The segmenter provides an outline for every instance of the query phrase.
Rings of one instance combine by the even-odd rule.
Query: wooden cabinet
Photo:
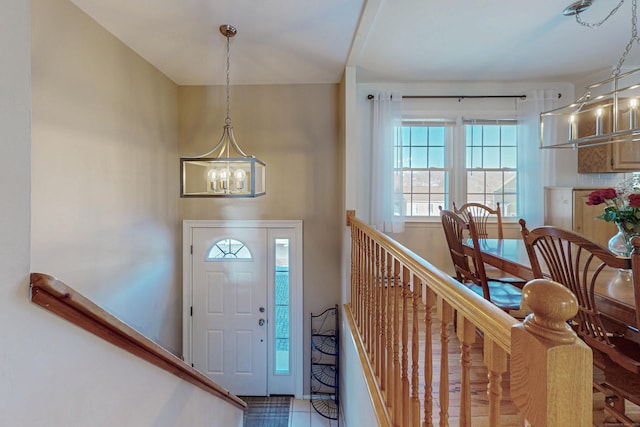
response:
[[[578,173],[602,173],[611,172],[640,171],[640,141],[622,142],[591,147],[583,147],[578,150]]]
[[[640,170],[640,141],[630,141],[599,145],[591,147],[582,147],[578,149],[578,173],[600,173],[634,171]],[[577,136],[581,138],[599,134],[596,130],[596,118],[594,111],[598,109],[602,110],[599,127],[601,133],[609,133],[613,130],[612,111],[612,105],[604,101],[600,106],[596,103],[589,109],[578,114],[577,125]],[[619,129],[622,123],[629,123],[629,112],[620,115],[618,119]]]
[[[545,224],[566,228],[577,232],[592,240],[596,241],[602,245],[607,246],[608,241],[618,230],[614,224],[597,218],[603,211],[604,205],[593,206],[585,205],[589,194],[597,188],[572,187],[545,187]]]

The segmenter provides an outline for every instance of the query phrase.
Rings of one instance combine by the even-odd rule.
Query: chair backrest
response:
[[[465,218],[454,212],[449,210],[440,209],[441,220],[452,260],[458,281],[463,283],[470,282],[482,287],[484,299],[490,300],[490,293],[480,247],[478,240],[478,235],[473,216],[470,212]],[[473,247],[463,244],[468,237],[471,241]]]
[[[616,352],[609,338],[611,324],[600,315],[594,290],[595,283],[603,272],[630,267],[629,259],[616,256],[600,244],[572,231],[552,226],[539,227],[532,230],[527,230],[525,220],[520,219],[521,231],[535,278],[549,278],[566,286],[577,298],[580,310],[574,319],[577,333],[588,345],[610,355]],[[601,280],[608,280],[604,276]]]
[[[501,214],[500,203],[496,203],[496,208],[494,209],[488,206],[478,203],[468,203],[464,204],[458,208],[456,206],[454,201],[453,204],[453,211],[468,220],[468,214],[471,214],[474,218],[479,238],[490,238],[487,229],[487,225],[489,218],[495,216],[497,229],[497,238],[502,239],[503,237],[503,231]]]

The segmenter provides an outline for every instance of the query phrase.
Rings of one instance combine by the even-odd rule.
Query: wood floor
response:
[[[488,420],[487,371],[483,363],[483,340],[479,334],[472,348],[472,357],[471,378],[472,394],[471,398],[472,408],[472,426],[477,427],[490,427]],[[459,364],[460,347],[452,325],[450,325],[450,341],[448,346],[449,364],[449,401],[448,420],[450,426],[459,426],[461,369]],[[439,388],[440,356],[442,348],[440,342],[440,322],[434,314],[432,333],[433,357],[433,425],[439,425],[440,400],[438,393]],[[502,380],[503,396],[501,404],[501,416],[502,426],[524,426],[524,420],[510,400],[509,389],[509,377],[507,372]],[[594,393],[593,408],[593,418],[595,426],[619,426],[609,416],[605,416],[603,408],[604,396],[599,393]],[[627,402],[627,414],[640,425],[640,408]],[[423,377],[420,373],[420,399],[423,403],[424,389]],[[424,365],[424,350],[421,350],[419,359],[421,368]],[[421,321],[420,338],[424,336],[424,325]],[[420,341],[420,347],[424,349],[424,342],[423,337]],[[420,319],[424,319],[423,314],[419,313]],[[409,360],[411,360],[410,348],[409,350]],[[425,409],[420,407],[423,415]],[[421,311],[425,310],[422,305]]]

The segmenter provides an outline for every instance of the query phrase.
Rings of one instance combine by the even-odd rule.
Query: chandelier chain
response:
[[[226,53],[226,116],[225,123],[227,126],[231,124],[230,113],[230,34],[228,31],[226,37],[227,38]]]
[[[575,16],[576,16],[576,20],[580,25],[591,28],[596,28],[600,26],[605,22],[612,16],[617,12],[624,2],[624,0],[620,0],[618,4],[605,18],[600,21],[596,23],[589,23],[582,21],[581,16],[580,18],[580,13],[576,13]],[[634,2],[635,4],[635,0],[633,0]]]
[[[613,76],[617,76],[620,72],[623,64],[632,47],[634,42],[640,42],[640,39],[638,38],[637,25],[637,0],[632,0],[632,24],[631,37],[625,48],[625,50],[619,61],[617,66],[612,73]]]
[[[632,10],[631,19],[632,23],[631,28],[631,37],[626,46],[625,49],[611,75],[614,77],[618,76],[627,57],[633,46],[634,42],[640,43],[640,38],[638,37],[637,24],[637,0],[632,0]],[[588,23],[582,20],[579,13],[576,13],[576,21],[581,25],[590,28],[596,28],[600,26],[618,11],[624,2],[624,0],[620,0],[617,6],[613,9],[610,12],[604,19],[596,23]]]

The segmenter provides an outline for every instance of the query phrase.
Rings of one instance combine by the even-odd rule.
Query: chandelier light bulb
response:
[[[237,181],[244,181],[246,178],[246,172],[242,169],[236,169],[234,172],[234,177],[236,180]]]
[[[233,174],[235,179],[235,184],[236,190],[243,190],[246,177],[246,173],[244,169],[239,168],[235,170]]]
[[[226,169],[226,168],[219,171],[219,178],[222,180],[228,180],[231,174],[230,173],[229,169]]]
[[[595,112],[596,119],[595,124],[595,135],[600,135],[602,132],[602,123],[603,109],[601,108],[597,108]]]
[[[231,175],[231,174],[228,168],[225,168],[219,171],[219,177],[222,189],[226,191],[229,187],[229,179]]]
[[[217,185],[218,171],[215,169],[210,169],[207,175],[211,191],[216,192],[217,190]]]
[[[569,140],[574,140],[577,136],[577,128],[576,117],[573,113],[569,118]]]

